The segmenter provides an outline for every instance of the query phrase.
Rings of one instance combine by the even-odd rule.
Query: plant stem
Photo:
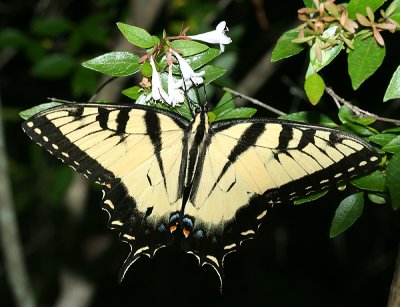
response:
[[[325,91],[325,92],[330,95],[337,104],[341,104],[345,105],[351,109],[358,117],[367,117],[381,121],[388,122],[398,125],[400,125],[400,120],[393,119],[379,116],[377,115],[364,110],[356,106],[355,106],[348,101],[338,95],[334,92],[332,88],[326,86]]]

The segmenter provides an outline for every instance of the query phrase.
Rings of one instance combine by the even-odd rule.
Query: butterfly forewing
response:
[[[102,206],[110,215],[109,226],[120,230],[122,239],[131,245],[132,251],[124,266],[123,271],[142,254],[153,256],[156,250],[171,243],[173,238],[169,229],[170,216],[175,212],[179,212],[182,205],[182,195],[185,167],[186,138],[189,122],[178,116],[153,108],[141,106],[90,104],[67,104],[41,112],[23,123],[23,129],[32,139],[51,153],[91,180],[103,185],[103,197]]]
[[[372,169],[381,161],[373,147],[354,135],[337,130],[285,121],[261,119],[247,119],[216,122],[211,124],[199,166],[196,173],[191,194],[185,208],[185,215],[192,218],[194,222],[192,234],[185,242],[184,248],[198,256],[201,263],[210,263],[221,275],[223,258],[228,253],[234,251],[244,240],[252,238],[266,213],[267,205],[300,198],[319,191]]]

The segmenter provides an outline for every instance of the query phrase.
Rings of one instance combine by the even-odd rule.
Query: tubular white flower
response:
[[[213,44],[219,44],[221,52],[224,52],[225,45],[230,43],[232,42],[231,38],[226,35],[225,32],[229,30],[226,26],[226,22],[222,21],[217,25],[216,30],[196,35],[191,36],[187,36],[194,40],[198,40]]]
[[[183,87],[183,82],[184,82],[187,90],[192,84],[199,85],[203,83],[204,81],[202,77],[201,77],[206,72],[202,71],[198,73],[195,73],[188,63],[176,52],[172,50],[171,51],[178,61],[182,75],[183,79],[183,81],[178,81],[177,83],[179,87]]]
[[[162,87],[162,85],[160,75],[156,69],[154,61],[152,57],[150,57],[150,64],[152,68],[152,80],[151,78],[152,88],[151,95],[153,99],[157,101],[159,100],[164,101],[169,103],[170,98],[169,97]]]
[[[175,105],[180,104],[184,102],[184,96],[183,91],[182,91],[174,80],[172,74],[172,65],[169,66],[168,83],[168,95],[170,100],[168,103],[174,107]]]

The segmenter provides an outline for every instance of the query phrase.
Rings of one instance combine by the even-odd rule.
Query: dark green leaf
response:
[[[333,128],[337,128],[338,126],[334,121],[327,116],[323,114],[318,112],[308,111],[303,111],[280,116],[279,115],[279,119],[290,120],[307,123],[323,125],[324,126]]]
[[[213,113],[217,116],[231,110],[235,108],[235,104],[231,93],[227,92],[226,92],[215,107],[212,111],[212,113]]]
[[[365,16],[367,15],[366,10],[367,6],[371,8],[373,12],[374,11],[375,11],[387,1],[385,0],[350,0],[350,1],[347,6],[347,10],[349,14],[349,17],[353,19],[356,17],[356,13],[359,13]]]
[[[209,48],[207,45],[195,41],[189,40],[175,40],[171,42],[172,47],[177,50],[181,52],[182,52],[181,56],[185,57],[194,55],[203,52]]]
[[[135,100],[138,99],[139,96],[143,90],[140,86],[135,86],[131,87],[122,91],[122,94],[130,98]]]
[[[315,4],[314,4],[313,0],[303,0],[303,2],[305,6],[305,7],[314,8],[315,8]]]
[[[389,85],[386,90],[383,101],[385,102],[391,99],[393,99],[400,98],[400,66],[398,66],[390,81]]]
[[[184,58],[189,64],[192,68],[194,70],[195,70],[203,66],[208,63],[221,54],[221,50],[213,48],[210,48],[200,54],[199,54]]]
[[[351,181],[352,184],[358,188],[361,189],[378,192],[384,192],[386,188],[386,177],[381,171],[377,170],[374,172],[369,174],[362,177],[360,177]]]
[[[72,69],[76,64],[75,60],[68,55],[59,53],[60,54],[52,54],[45,57],[40,60],[33,66],[31,71],[34,76],[49,79],[55,79],[64,77],[69,74]]]
[[[202,76],[204,79],[204,83],[207,84],[208,84],[217,79],[224,74],[225,74],[226,70],[227,69],[211,65],[206,65],[200,70],[203,71],[204,71],[204,75]]]
[[[83,95],[87,95],[91,96],[96,90],[98,86],[98,74],[91,70],[86,69],[83,67],[79,67],[74,73],[71,80],[72,88],[74,95],[74,97],[78,97]]]
[[[44,110],[46,110],[60,105],[63,103],[57,102],[51,102],[47,103],[44,103],[22,111],[19,114],[19,116],[25,120],[31,117]]]
[[[366,127],[355,123],[349,122],[347,122],[344,127],[345,127],[352,132],[360,136],[364,137],[368,137],[374,134],[374,132],[370,130],[373,128]]]
[[[155,43],[151,35],[145,30],[141,28],[118,22],[117,25],[119,29],[128,41],[132,44],[139,47],[144,48],[149,48],[154,47]]]
[[[45,17],[41,16],[43,17],[38,18],[33,21],[32,27],[32,31],[36,34],[44,37],[48,37],[55,38],[60,36],[66,33],[72,29],[73,25],[70,20],[67,19],[60,16]]]
[[[368,193],[367,195],[370,201],[377,204],[385,204],[386,202],[386,200],[384,196],[382,195],[377,194],[373,193]]]
[[[400,132],[400,127],[396,127],[388,129],[387,129],[381,132],[386,133],[396,133]]]
[[[0,31],[0,47],[5,47],[9,48],[11,47],[16,48],[20,48],[25,46],[29,41],[28,37],[21,31],[11,28],[7,28]]]
[[[305,91],[308,98],[310,102],[314,105],[316,105],[320,100],[324,92],[325,85],[324,81],[321,76],[320,76],[316,73],[314,73],[306,78],[304,86]]]
[[[348,56],[348,71],[351,78],[353,89],[356,89],[366,80],[379,68],[382,63],[386,53],[385,48],[378,45],[375,40],[372,36],[365,39],[357,38],[354,44],[354,50],[351,50]]]
[[[218,116],[216,116],[215,121],[226,119],[245,118],[249,118],[253,116],[257,111],[258,110],[253,108],[247,107],[239,107],[241,108],[236,108],[228,112],[224,112],[224,113]]]
[[[387,144],[397,136],[396,134],[384,133],[379,134],[373,135],[368,138],[368,140],[381,146],[385,146]]]
[[[298,205],[313,201],[317,199],[322,197],[330,191],[326,190],[321,192],[313,194],[312,194],[304,198],[300,199],[294,201],[294,205]]]
[[[386,152],[396,153],[400,152],[400,135],[398,136],[397,136],[390,141],[384,146],[381,148]]]
[[[287,58],[297,54],[302,51],[305,47],[305,45],[303,44],[293,43],[292,40],[298,37],[299,31],[300,30],[295,29],[291,29],[283,34],[279,39],[277,43],[272,52],[272,54],[271,61],[274,62],[280,60],[284,58]]]
[[[387,168],[387,184],[389,192],[391,199],[393,209],[397,210],[398,209],[400,208],[400,179],[399,181],[400,175],[400,153],[396,153],[389,162]]]
[[[358,219],[361,214],[363,210],[364,204],[363,193],[359,192],[351,195],[343,199],[336,211],[333,219],[330,231],[330,238],[334,237],[343,232],[348,228]]]
[[[346,105],[342,105],[344,106],[340,107],[338,114],[339,120],[344,124],[345,124],[352,121],[352,116],[354,116],[354,112],[348,107]]]
[[[131,75],[135,73],[140,70],[140,64],[138,63],[139,57],[131,52],[126,52],[119,51],[107,53],[82,63],[83,66],[90,69],[112,76],[126,76]]]

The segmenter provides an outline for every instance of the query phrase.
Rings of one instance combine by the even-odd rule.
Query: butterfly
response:
[[[226,255],[238,249],[244,240],[253,238],[267,211],[272,205],[304,197],[328,188],[373,169],[382,160],[373,147],[355,135],[338,130],[314,125],[275,119],[260,118],[223,120],[210,123],[204,107],[199,108],[192,121],[175,113],[151,106],[128,104],[64,103],[55,107],[44,110],[26,120],[22,125],[24,132],[34,141],[90,180],[101,185],[103,190],[102,208],[109,213],[109,227],[119,231],[121,240],[129,244],[131,250],[121,269],[120,280],[129,268],[142,254],[152,258],[158,250],[173,243],[175,230],[183,233],[182,246],[185,251],[196,256],[201,265],[210,264],[217,272],[222,284],[223,262]]]

